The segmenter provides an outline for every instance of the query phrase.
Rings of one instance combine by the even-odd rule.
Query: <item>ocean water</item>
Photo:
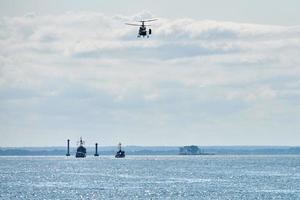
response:
[[[200,199],[211,200],[226,199],[230,200],[253,199],[276,199],[293,200],[300,199],[300,156],[215,156],[128,156],[124,159],[116,159],[110,156],[90,157],[83,159],[77,159],[73,157],[0,157],[0,200],[13,199],[128,199]]]

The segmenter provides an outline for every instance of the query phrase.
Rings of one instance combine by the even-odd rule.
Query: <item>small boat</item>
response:
[[[79,146],[77,149],[76,154],[76,158],[82,158],[86,157],[86,148],[82,145],[84,145],[84,140],[83,142],[82,137],[80,137]]]
[[[119,149],[116,154],[115,157],[116,158],[124,158],[125,156],[125,151],[122,151],[121,147],[121,143],[118,144],[118,149]]]

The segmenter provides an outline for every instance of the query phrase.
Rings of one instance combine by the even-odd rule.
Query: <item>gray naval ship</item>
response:
[[[84,140],[83,142],[82,137],[80,137],[79,145],[76,152],[76,156],[74,157],[78,158],[82,158],[86,157],[86,148],[82,145],[84,145]]]
[[[118,150],[115,156],[115,158],[124,158],[125,156],[125,151],[123,151],[121,147],[121,143],[119,143],[118,146]]]

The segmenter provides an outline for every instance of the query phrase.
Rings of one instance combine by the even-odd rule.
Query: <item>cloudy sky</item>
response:
[[[187,3],[182,1],[106,1],[49,0],[45,1],[30,0],[26,1],[0,0],[0,146],[63,146],[67,137],[76,142],[81,135],[91,146],[96,140],[102,145],[114,145],[121,140],[126,145],[185,145],[189,144],[206,145],[299,145],[300,137],[300,13],[295,9],[300,7],[300,1],[293,0],[281,1],[245,1],[229,0],[224,3],[214,0],[208,2],[192,0]],[[137,27],[124,26],[124,23],[148,18],[160,18],[152,24],[153,36],[148,39],[136,39]]]

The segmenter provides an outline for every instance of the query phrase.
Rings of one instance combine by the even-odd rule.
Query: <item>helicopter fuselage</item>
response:
[[[140,26],[138,35],[141,36],[145,37],[146,35],[147,37],[147,30],[145,26]]]

